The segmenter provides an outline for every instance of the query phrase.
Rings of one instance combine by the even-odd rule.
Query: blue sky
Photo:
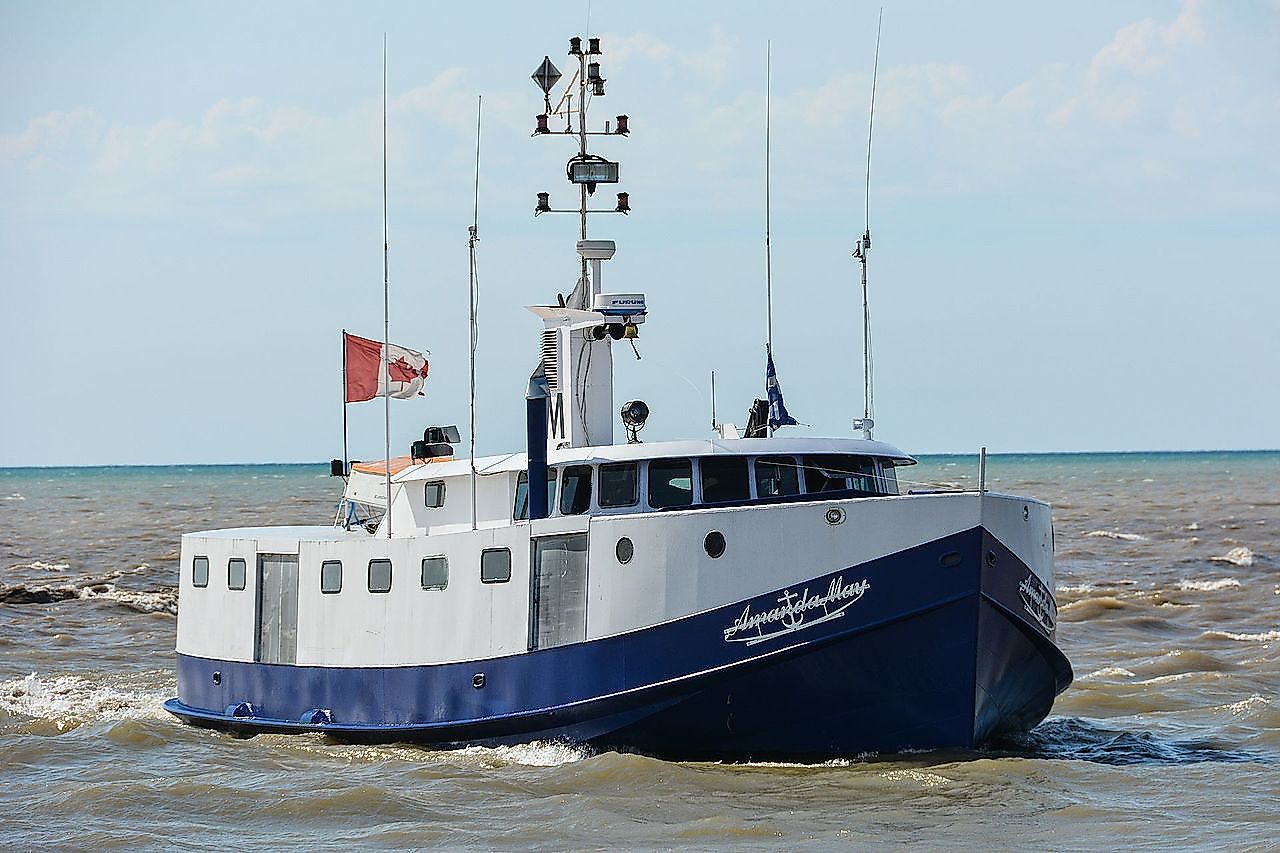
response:
[[[568,202],[567,140],[529,138],[541,99],[528,76],[546,53],[564,70],[566,37],[585,33],[587,4],[11,3],[0,5],[0,304],[0,465],[320,460],[341,452],[339,329],[377,336],[381,329],[380,42],[389,39],[392,340],[433,352],[427,398],[393,404],[393,447],[405,446],[427,423],[466,423],[466,229],[470,219],[475,96],[485,95],[480,212],[479,452],[518,450],[523,440],[523,388],[535,360],[538,321],[522,309],[570,289],[576,271],[571,217],[531,217],[537,190]],[[886,2],[872,176],[872,292],[879,436],[912,452],[1252,448],[1280,446],[1280,50],[1278,2],[1073,4]],[[591,235],[619,241],[606,289],[647,292],[651,313],[635,357],[617,350],[617,403],[640,396],[654,410],[644,439],[707,435],[710,369],[716,369],[721,418],[738,421],[764,384],[764,59],[767,40],[773,51],[773,229],[775,352],[788,406],[813,434],[845,435],[862,408],[857,267],[848,254],[863,225],[863,158],[877,4],[594,3],[589,28],[602,38],[608,94],[593,105],[594,122],[627,112],[633,135],[597,147],[620,162],[634,215],[597,219]],[[350,406],[353,455],[381,455],[381,405]]]

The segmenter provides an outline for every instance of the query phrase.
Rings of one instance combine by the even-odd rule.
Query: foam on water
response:
[[[1099,678],[1105,678],[1118,676],[1128,678],[1136,677],[1135,673],[1127,669],[1116,666],[1108,666],[1089,673],[1080,677],[1079,680],[1089,680]]]
[[[1205,631],[1203,637],[1210,638],[1228,639],[1246,642],[1268,642],[1280,640],[1280,630],[1275,630],[1258,633],[1241,633],[1218,630]]]
[[[1095,530],[1084,533],[1083,536],[1094,538],[1106,538],[1115,540],[1132,541],[1147,541],[1148,537],[1139,534],[1104,530]]]
[[[37,560],[29,563],[16,564],[11,567],[13,569],[29,569],[43,571],[66,571],[71,565],[67,563],[51,563]]]
[[[454,755],[478,758],[489,765],[519,765],[535,767],[556,767],[581,761],[591,757],[593,753],[586,748],[560,742],[535,742],[511,746],[483,747],[468,747],[455,751]]]
[[[1223,578],[1215,580],[1186,580],[1179,582],[1177,589],[1184,591],[1217,591],[1230,588],[1237,588],[1241,587],[1241,583],[1237,580],[1233,578]]]
[[[49,721],[56,725],[59,731],[65,732],[87,723],[138,718],[169,718],[162,705],[167,697],[163,692],[138,690],[93,682],[81,677],[67,675],[42,677],[36,672],[21,678],[0,682],[0,710],[15,716]]]
[[[1225,555],[1209,557],[1210,561],[1214,562],[1227,563],[1243,567],[1249,567],[1255,564],[1255,554],[1248,547],[1240,546],[1231,549]]]

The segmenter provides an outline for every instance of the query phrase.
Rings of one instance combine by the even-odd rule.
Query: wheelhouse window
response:
[[[320,574],[320,589],[323,594],[335,594],[340,592],[342,587],[342,565],[340,561],[331,560],[322,562]]]
[[[851,490],[865,494],[881,494],[874,460],[870,457],[847,455],[814,455],[804,457],[806,492],[819,493]]]
[[[245,560],[241,558],[233,558],[228,561],[228,589],[233,590],[244,590],[246,587],[247,569]]]
[[[392,582],[392,562],[388,559],[374,559],[368,563],[368,592],[373,593],[386,593],[391,590]]]
[[[521,471],[518,476],[515,499],[513,509],[513,520],[527,520],[529,516],[528,495],[528,478],[527,471]],[[555,506],[557,468],[547,468],[547,505],[549,510]]]
[[[560,492],[560,511],[562,515],[574,515],[586,513],[590,509],[591,503],[592,479],[592,465],[572,465],[565,467]]]
[[[724,456],[722,457],[702,457],[699,461],[702,489],[702,499],[704,503],[720,503],[750,500],[750,480],[748,470],[748,461],[746,457]]]
[[[483,549],[481,556],[481,583],[504,583],[510,581],[511,575],[511,551],[506,548],[497,548],[493,549]]]
[[[209,578],[209,559],[205,556],[198,556],[193,559],[192,568],[192,582],[194,587],[203,588],[208,586]]]
[[[425,503],[426,508],[438,508],[443,507],[445,500],[445,483],[442,481],[427,482],[424,489]]]
[[[692,464],[689,458],[652,460],[648,464],[648,504],[655,509],[690,505],[693,501],[692,476]]]
[[[887,495],[898,495],[900,492],[896,474],[896,466],[891,460],[882,460],[882,471],[881,480],[882,492]]]
[[[795,458],[790,456],[766,456],[755,459],[755,477],[757,498],[766,498],[800,494],[799,473]]]
[[[426,590],[442,590],[446,588],[448,583],[448,560],[446,556],[432,556],[422,558],[421,571],[421,587]]]
[[[634,506],[639,502],[639,465],[633,461],[623,463],[603,464],[598,468],[599,480],[599,505],[604,508],[612,508]]]

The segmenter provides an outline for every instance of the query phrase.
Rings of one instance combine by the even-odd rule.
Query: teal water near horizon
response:
[[[992,454],[988,459],[988,487],[1047,500],[1054,506],[1060,644],[1074,665],[1076,683],[1060,697],[1050,718],[1027,737],[977,752],[852,757],[819,765],[675,763],[549,744],[444,752],[408,746],[362,747],[311,736],[238,739],[182,726],[160,707],[172,693],[178,539],[187,530],[268,524],[329,523],[341,488],[324,464],[127,466],[0,469],[0,507],[9,521],[0,532],[0,847],[262,847],[639,848],[750,849],[800,844],[834,847],[911,843],[936,848],[1038,847],[1075,849],[1195,847],[1266,850],[1280,834],[1280,451],[1187,453]],[[906,487],[972,487],[977,481],[977,456],[927,455],[900,475]]]

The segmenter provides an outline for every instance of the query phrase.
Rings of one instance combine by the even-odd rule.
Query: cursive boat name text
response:
[[[749,603],[734,622],[723,630],[725,642],[742,642],[751,645],[843,616],[844,610],[861,599],[871,586],[866,578],[846,585],[842,575],[832,579],[824,595],[811,595],[807,586],[800,594],[787,589],[777,597],[777,607],[754,613]]]

